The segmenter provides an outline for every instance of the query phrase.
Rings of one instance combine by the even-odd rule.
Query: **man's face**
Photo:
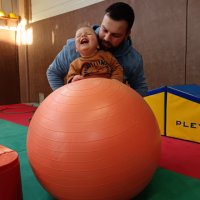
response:
[[[124,20],[118,21],[116,21],[112,19],[107,15],[105,15],[103,19],[102,23],[100,27],[99,35],[100,43],[101,48],[106,50],[113,49],[117,48],[123,41],[127,39],[127,38],[130,34],[130,31],[127,32],[128,23]]]

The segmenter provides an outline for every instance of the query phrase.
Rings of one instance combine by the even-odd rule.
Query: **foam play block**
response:
[[[198,142],[200,143],[200,86],[196,85],[178,85],[180,86],[175,86],[167,87],[167,97],[166,114],[167,112],[166,119],[166,136],[182,139],[191,141]]]
[[[160,129],[160,133],[161,135],[165,135],[165,99],[166,87],[162,87],[148,91],[148,95],[145,97],[144,98],[145,100],[151,108],[156,118]]]
[[[0,146],[0,199],[5,200],[22,200],[21,178],[20,175],[20,166],[17,152],[14,151],[8,148],[1,145]]]

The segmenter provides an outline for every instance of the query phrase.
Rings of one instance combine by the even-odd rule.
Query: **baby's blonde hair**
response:
[[[86,28],[90,28],[95,34],[96,36],[96,33],[93,29],[89,22],[84,22],[82,23],[77,25],[76,32],[80,29],[86,27]]]
[[[79,28],[86,27],[91,28],[91,24],[89,22],[85,21],[86,22],[83,22],[77,25],[77,26],[76,30],[81,29]]]

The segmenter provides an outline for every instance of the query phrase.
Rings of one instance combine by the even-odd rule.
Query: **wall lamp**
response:
[[[7,13],[8,12],[4,11],[3,6],[3,0],[0,0],[0,29],[14,30],[17,29],[18,24],[21,18],[19,17],[21,16],[16,15],[14,12],[13,4],[13,0],[10,0],[11,10],[11,12],[7,14]]]

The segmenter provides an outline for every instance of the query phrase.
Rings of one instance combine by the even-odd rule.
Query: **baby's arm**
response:
[[[116,58],[112,56],[111,59],[111,64],[112,70],[111,79],[116,79],[122,82],[124,81],[124,77],[123,70],[122,66],[119,64]]]
[[[76,81],[81,80],[84,78],[81,74],[80,69],[79,67],[76,67],[76,65],[72,63],[71,62],[70,66],[66,79],[68,84],[69,83]]]
[[[72,78],[71,82],[72,82],[84,79],[85,78],[81,75],[76,75]]]

